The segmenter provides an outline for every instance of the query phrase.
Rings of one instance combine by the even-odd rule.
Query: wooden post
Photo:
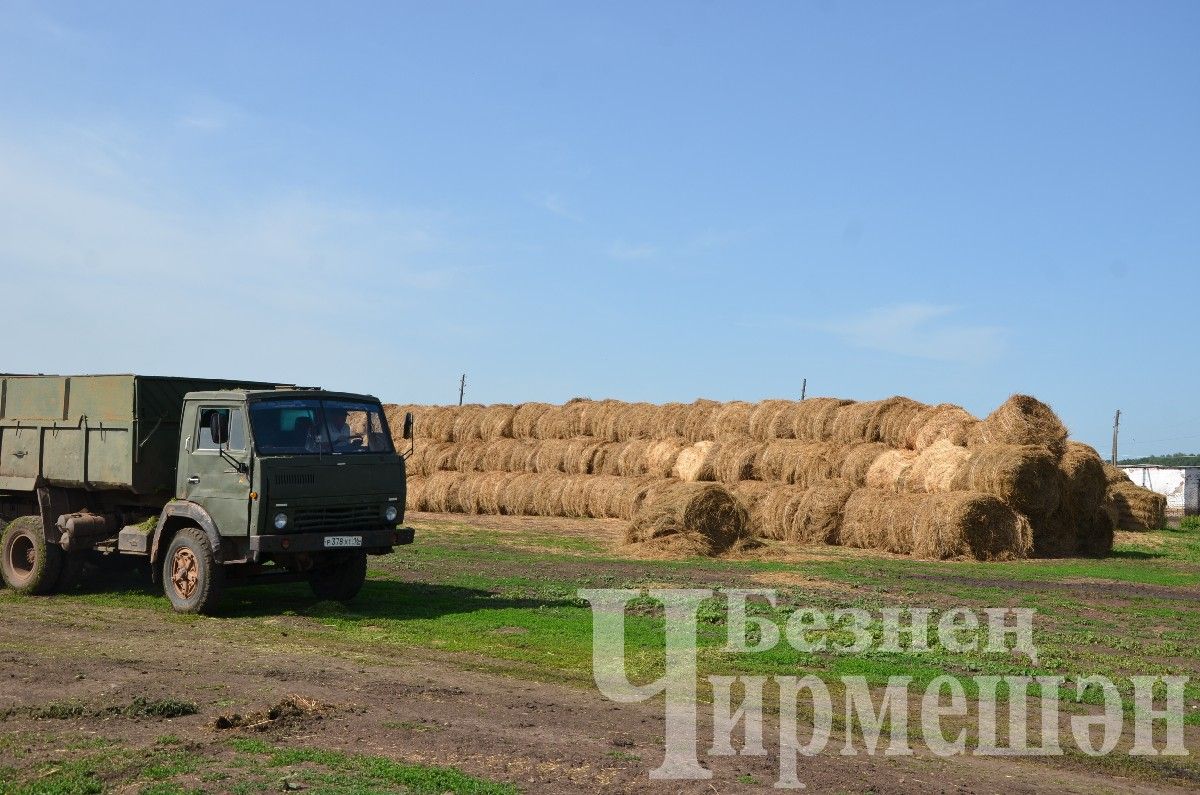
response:
[[[465,390],[465,373],[461,375],[460,384],[459,398],[458,405],[461,406],[463,405],[463,401]]]
[[[1112,465],[1116,466],[1118,461],[1118,436],[1119,430],[1120,410],[1118,409],[1115,415],[1114,420],[1112,442],[1111,461]]]
[[[802,390],[800,399],[801,401],[805,400],[806,396],[806,377],[802,381]]]

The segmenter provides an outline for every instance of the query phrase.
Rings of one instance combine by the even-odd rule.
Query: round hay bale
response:
[[[1067,429],[1050,407],[1030,396],[1017,394],[1012,396],[970,431],[968,442],[971,446],[997,444],[1045,446],[1057,457],[1063,454],[1067,439]]]
[[[779,484],[773,484],[771,489],[756,505],[756,514],[751,523],[757,528],[759,537],[781,540],[786,539],[793,535],[793,527],[797,513],[801,508],[806,491],[804,487]]]
[[[833,426],[840,409],[853,403],[853,401],[835,398],[817,397],[798,402],[791,413],[793,439],[814,442],[822,442],[831,441],[833,434]]]
[[[431,406],[424,409],[421,425],[425,436],[432,441],[447,442],[455,441],[454,428],[456,416],[456,407]],[[416,424],[413,431],[416,432]]]
[[[672,469],[673,476],[679,480],[688,482],[711,481],[715,479],[715,475],[712,469],[710,454],[715,445],[713,441],[704,440],[692,444],[681,451],[676,459]]]
[[[684,421],[684,438],[692,442],[711,440],[715,438],[714,421],[715,416],[721,404],[715,401],[700,399],[691,404]]]
[[[867,474],[871,466],[878,457],[888,449],[886,445],[881,442],[863,442],[842,447],[839,452],[836,463],[838,477],[851,483],[856,487],[861,487],[866,485]]]
[[[958,445],[966,445],[972,428],[977,425],[980,421],[959,405],[945,403],[927,407],[916,413],[910,420],[904,435],[904,446],[917,450],[923,450],[938,442],[943,441]]]
[[[865,478],[867,487],[895,492],[911,491],[908,484],[908,473],[917,460],[917,455],[914,451],[889,449],[877,456],[869,468]]]
[[[877,489],[858,489],[846,503],[841,529],[841,540],[844,545],[933,559],[966,557],[981,560],[1006,560],[1026,557],[1032,546],[1032,533],[1028,520],[991,495],[969,492],[953,492],[938,494],[896,494]]]
[[[753,404],[743,401],[730,401],[719,408],[713,420],[713,431],[715,439],[720,440],[727,438],[745,437],[749,435],[749,422]]]
[[[792,411],[797,402],[786,400],[764,400],[755,405],[751,410],[748,427],[750,436],[762,442],[783,438],[794,438],[792,426]]]
[[[532,463],[534,472],[541,473],[567,473],[567,457],[572,451],[570,440],[547,438],[539,441],[533,445]]]
[[[1063,455],[1058,465],[1064,479],[1065,489],[1062,496],[1076,515],[1091,518],[1098,509],[1102,508],[1108,484],[1103,462],[1096,450],[1088,445],[1072,441],[1068,441]]]
[[[1045,447],[1031,445],[993,444],[972,447],[965,467],[960,468],[954,480],[955,490],[983,492],[997,497],[1018,512],[1034,519],[1050,515],[1058,505],[1061,495],[1057,456]]]
[[[512,420],[512,437],[519,439],[537,439],[536,430],[538,421],[542,415],[557,407],[544,403],[529,402],[520,404],[515,408]]]
[[[855,489],[853,483],[840,479],[831,479],[809,487],[804,491],[785,536],[785,540],[797,543],[810,544],[816,543],[836,545],[840,543],[840,531],[846,503]]]
[[[746,480],[733,484],[726,484],[730,490],[746,509],[749,522],[748,529],[751,534],[757,537],[771,537],[765,533],[768,529],[764,526],[762,515],[759,510],[760,505],[773,490],[778,488],[778,484],[766,483],[756,480]]]
[[[754,472],[756,478],[766,481],[805,486],[839,475],[841,446],[827,442],[810,442],[795,440],[777,440],[764,444],[756,457]]]
[[[680,453],[690,445],[680,437],[662,438],[651,442],[645,452],[644,459],[644,470],[646,474],[662,478],[671,477],[673,469]]]
[[[879,402],[865,429],[865,441],[881,441],[891,447],[902,448],[906,446],[908,427],[914,418],[930,407],[906,397],[895,396]]]
[[[1165,525],[1166,498],[1162,495],[1126,480],[1108,484],[1106,498],[1117,529],[1131,531],[1152,531],[1162,529]]]
[[[492,440],[512,437],[512,423],[516,408],[508,404],[494,404],[485,407],[479,421],[479,432],[482,439],[487,440]]]
[[[654,421],[655,432],[651,438],[665,439],[674,438],[684,439],[686,431],[686,423],[691,404],[674,402],[661,405],[657,408],[656,417]]]
[[[877,429],[871,424],[883,401],[866,401],[844,405],[838,408],[829,430],[830,440],[843,444],[880,441],[876,435]]]
[[[655,438],[661,431],[657,426],[659,418],[659,407],[653,404],[642,402],[625,404],[620,412],[615,415],[614,432],[618,441],[638,440]]]
[[[711,553],[722,553],[747,536],[748,519],[745,509],[728,490],[715,484],[681,483],[677,481],[657,481],[647,487],[639,509],[631,521],[627,533],[627,541],[631,543],[643,543],[650,540],[675,535],[692,536],[692,542],[700,548],[707,547]]]
[[[625,411],[626,403],[619,401],[607,399],[598,403],[589,413],[593,436],[600,440],[613,442],[620,441],[618,430],[621,412]]]
[[[481,423],[485,412],[485,407],[478,404],[468,404],[459,407],[452,415],[451,434],[454,441],[459,442],[466,442],[482,439]]]
[[[631,439],[621,444],[621,448],[617,456],[616,472],[611,474],[627,477],[639,477],[646,474],[646,461],[648,452],[653,442],[645,439]]]
[[[534,438],[542,440],[559,440],[571,438],[573,434],[573,416],[574,410],[569,410],[564,406],[551,406],[537,416],[533,423],[532,431]]]
[[[715,480],[727,483],[732,483],[753,478],[755,474],[755,464],[763,444],[747,438],[732,437],[716,443],[710,450],[711,468]]]
[[[966,469],[971,457],[971,450],[942,439],[920,450],[907,475],[906,481],[910,491],[916,492],[939,493],[956,490],[960,473]]]

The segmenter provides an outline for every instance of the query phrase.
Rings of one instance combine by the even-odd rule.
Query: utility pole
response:
[[[1115,415],[1114,420],[1112,442],[1111,463],[1116,467],[1118,460],[1118,439],[1120,415],[1121,413],[1118,408]]]
[[[803,401],[806,397],[806,385],[807,381],[805,377],[802,381],[802,388],[800,400]]]
[[[459,398],[458,405],[461,406],[463,405],[463,401],[465,390],[465,380],[466,376],[464,372],[461,377],[460,382]]]

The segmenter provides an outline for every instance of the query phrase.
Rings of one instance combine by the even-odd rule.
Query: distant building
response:
[[[1134,483],[1164,495],[1167,499],[1167,508],[1169,512],[1191,515],[1200,514],[1200,466],[1175,467],[1151,465],[1121,465],[1120,467]]]

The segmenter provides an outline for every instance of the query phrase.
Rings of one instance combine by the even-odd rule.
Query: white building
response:
[[[1135,484],[1157,492],[1166,496],[1168,511],[1192,515],[1200,514],[1200,466],[1173,467],[1150,465],[1122,465],[1121,468]]]

